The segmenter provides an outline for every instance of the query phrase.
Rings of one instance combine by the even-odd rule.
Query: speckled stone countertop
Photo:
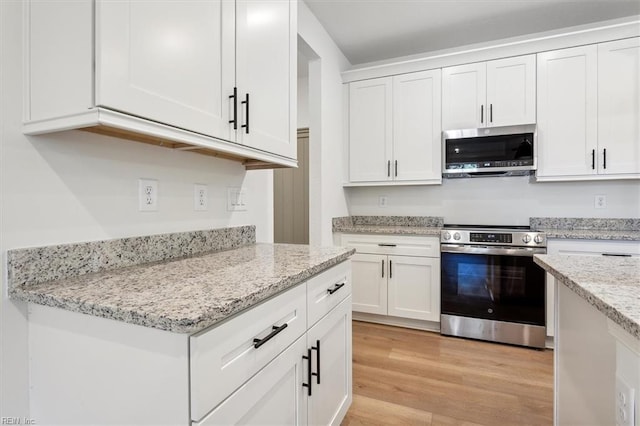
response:
[[[87,274],[32,285],[18,284],[10,290],[11,298],[25,301],[179,333],[193,333],[199,331],[301,282],[318,273],[347,259],[355,250],[338,247],[314,247],[303,245],[273,244],[253,244],[238,248],[177,259],[173,259]]]
[[[444,222],[443,217],[415,216],[350,216],[334,218],[332,222],[332,228],[334,233],[357,233],[380,234],[422,235],[433,236],[439,236]]]
[[[568,239],[616,240],[629,241],[640,241],[640,219],[614,219],[592,218],[550,218],[532,217],[530,220],[531,229],[545,232],[547,238]]]
[[[535,255],[533,260],[558,280],[584,299],[633,336],[640,340],[640,258],[576,256],[558,255]]]

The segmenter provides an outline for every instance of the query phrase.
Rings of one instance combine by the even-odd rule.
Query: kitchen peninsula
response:
[[[289,423],[310,416],[310,423],[329,423],[342,419],[351,402],[351,317],[350,248],[255,243],[255,227],[240,227],[35,248],[11,250],[7,256],[12,298],[29,302],[29,325],[32,416],[40,422],[54,424],[207,424],[234,423],[246,417]],[[322,384],[311,375],[321,367],[320,343],[323,349]],[[306,397],[313,387],[314,401]]]
[[[556,278],[555,331],[556,335],[555,360],[555,423],[559,425],[568,424],[636,424],[631,417],[635,407],[639,407],[637,394],[640,387],[640,257],[600,256],[536,255],[535,261]],[[636,396],[632,398],[632,388]]]

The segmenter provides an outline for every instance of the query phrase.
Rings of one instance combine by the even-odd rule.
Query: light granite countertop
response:
[[[547,238],[556,239],[579,239],[602,240],[638,241],[640,241],[640,231],[630,230],[610,230],[588,229],[561,229],[539,228],[538,230],[546,234]]]
[[[390,234],[413,235],[439,236],[442,229],[442,227],[430,227],[414,226],[398,225],[394,226],[374,225],[351,225],[345,226],[335,227],[333,232],[340,233],[355,233],[378,234]]]
[[[633,336],[640,340],[640,257],[605,257],[583,256],[553,255],[535,255],[533,260],[558,280],[584,299]]]
[[[304,245],[274,244],[253,244],[231,250],[200,254],[191,257],[167,260],[93,273],[30,285],[20,284],[11,289],[11,297],[15,299],[69,310],[144,326],[180,333],[193,333],[204,329],[224,319],[301,282],[322,271],[345,260],[354,253],[353,249],[337,247],[315,247]]]
[[[332,229],[334,233],[355,233],[378,234],[424,235],[431,236],[439,236],[443,225],[443,217],[417,216],[348,216],[344,217],[334,218],[332,222]]]

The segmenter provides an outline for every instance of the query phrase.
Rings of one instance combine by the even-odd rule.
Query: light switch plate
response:
[[[247,211],[247,200],[246,191],[239,187],[229,187],[227,197],[227,211]]]

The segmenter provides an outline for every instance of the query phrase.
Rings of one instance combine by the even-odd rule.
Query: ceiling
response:
[[[561,28],[640,14],[640,0],[427,0],[304,0],[351,63],[355,65],[444,49],[552,30]]]

